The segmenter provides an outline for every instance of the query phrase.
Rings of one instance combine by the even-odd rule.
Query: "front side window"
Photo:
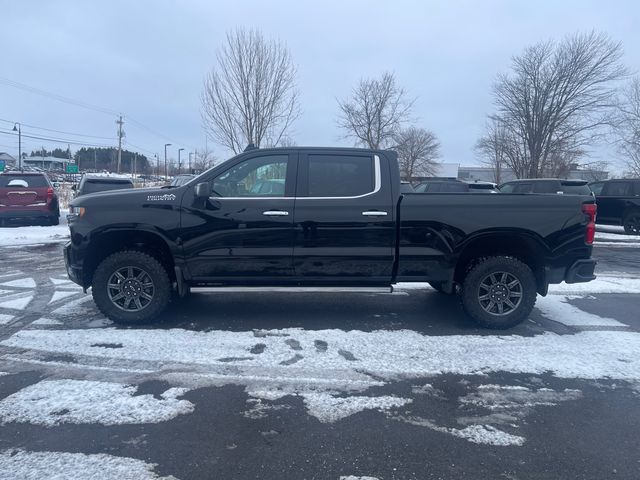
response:
[[[212,183],[212,194],[221,197],[285,197],[285,183],[287,171],[288,155],[271,155],[251,158],[235,165],[214,179]]]
[[[351,197],[358,196],[373,192],[375,183],[374,174],[373,158],[369,156],[325,155],[308,155],[308,196],[313,197]]]

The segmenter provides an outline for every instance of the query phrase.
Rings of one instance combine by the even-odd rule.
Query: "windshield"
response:
[[[89,179],[85,180],[81,189],[82,193],[85,194],[100,192],[104,191],[124,189],[133,188],[133,184],[129,181],[108,181],[96,179]]]

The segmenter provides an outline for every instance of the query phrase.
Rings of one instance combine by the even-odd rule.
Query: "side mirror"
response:
[[[208,182],[201,182],[203,183],[198,183],[195,188],[195,194],[197,198],[207,198],[210,196],[211,192],[211,184]]]
[[[71,189],[74,191],[78,190],[77,189],[77,184],[72,184]]]

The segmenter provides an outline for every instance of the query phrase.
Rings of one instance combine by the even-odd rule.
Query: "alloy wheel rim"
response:
[[[640,232],[640,215],[633,215],[631,216],[630,216],[626,223],[626,226],[628,230],[635,234],[639,234]]]
[[[519,279],[511,273],[507,272],[492,272],[484,277],[480,283],[478,290],[478,300],[484,311],[492,315],[499,316],[504,316],[509,314],[516,310],[522,301],[523,293],[522,285]]]
[[[117,307],[122,310],[129,312],[136,312],[144,309],[152,302],[155,291],[155,287],[150,275],[145,270],[138,267],[131,266],[127,266],[118,269],[110,276],[107,285],[107,290],[110,301]]]

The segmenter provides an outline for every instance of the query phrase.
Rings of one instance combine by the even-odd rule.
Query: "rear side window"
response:
[[[565,194],[582,195],[591,195],[591,190],[587,184],[565,183],[561,183],[561,190]]]
[[[5,175],[0,175],[0,188],[12,187],[21,188],[37,188],[48,187],[49,185],[46,179],[43,175]]]
[[[532,193],[532,183],[525,183],[515,182],[513,183],[507,183],[500,186],[500,191],[503,193]]]
[[[374,174],[373,158],[368,156],[324,155],[308,155],[308,196],[313,197],[349,197],[362,195],[373,192],[375,183]]]
[[[86,194],[112,190],[125,189],[133,187],[132,183],[126,181],[118,182],[87,179],[84,183],[82,190]]]
[[[605,184],[603,188],[602,194],[605,196],[627,196],[631,195],[631,188],[632,184],[629,182],[617,182],[613,181]]]
[[[454,193],[467,192],[469,188],[466,184],[454,182],[450,182],[448,183],[441,183],[440,185],[441,187],[440,192],[445,193]]]
[[[532,193],[555,194],[559,192],[557,191],[561,191],[559,183],[554,181],[540,181],[532,184]],[[530,193],[528,192],[521,192],[524,193]]]
[[[638,196],[640,196],[640,181],[636,181],[635,183],[634,181],[634,194]]]
[[[430,191],[430,189],[431,185],[427,183],[424,183],[419,185],[414,189],[416,193],[425,193],[429,191]]]

